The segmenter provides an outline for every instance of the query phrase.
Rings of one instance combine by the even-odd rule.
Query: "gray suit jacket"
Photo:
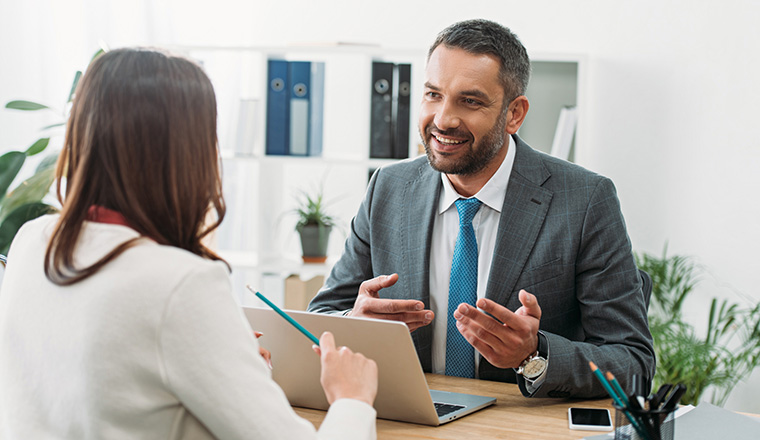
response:
[[[485,297],[514,310],[520,307],[518,293],[521,288],[535,295],[542,310],[540,326],[549,348],[549,360],[545,383],[532,395],[538,397],[594,397],[606,395],[591,373],[588,362],[593,361],[604,371],[611,371],[626,390],[631,390],[630,381],[633,374],[638,374],[648,383],[653,376],[655,360],[640,280],[614,186],[610,180],[575,165],[535,151],[515,135],[516,155],[506,194]],[[372,177],[364,200],[352,224],[342,257],[336,264],[322,289],[309,306],[309,310],[328,313],[352,308],[361,281],[385,274],[399,273],[399,280],[395,285],[380,292],[380,297],[421,300],[429,307],[429,270],[432,226],[442,184],[440,174],[430,167],[425,156],[382,167]],[[431,372],[432,325],[415,330],[412,335],[423,369]],[[527,395],[522,377],[516,377],[513,369],[499,369],[481,359],[479,373],[481,379],[518,382],[523,393]]]

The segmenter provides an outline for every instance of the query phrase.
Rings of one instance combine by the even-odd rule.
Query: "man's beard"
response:
[[[428,125],[424,132],[420,133],[429,163],[434,170],[447,174],[468,175],[475,174],[485,168],[501,149],[505,141],[506,114],[502,114],[494,125],[477,144],[471,141],[469,150],[465,152],[464,156],[457,160],[449,163],[445,160],[446,154],[442,154],[443,157],[436,157],[429,145],[429,140],[432,136],[433,124]],[[440,135],[464,138],[467,137],[472,138],[471,133],[463,133],[456,130],[439,131]]]

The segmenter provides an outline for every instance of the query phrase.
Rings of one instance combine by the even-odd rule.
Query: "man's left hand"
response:
[[[517,368],[527,358],[537,350],[538,344],[538,332],[541,315],[541,311],[535,296],[522,289],[518,294],[522,307],[513,312],[489,299],[482,298],[477,301],[477,307],[494,317],[489,316],[469,304],[460,304],[454,313],[458,330],[473,347],[490,363],[499,368]]]

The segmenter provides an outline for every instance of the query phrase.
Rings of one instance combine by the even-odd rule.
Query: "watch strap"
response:
[[[544,358],[548,361],[549,357],[549,346],[548,341],[545,334],[541,330],[538,333],[538,352],[540,356]]]

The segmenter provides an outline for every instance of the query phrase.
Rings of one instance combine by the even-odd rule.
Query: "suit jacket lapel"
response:
[[[408,278],[405,282],[404,287],[410,294],[412,298],[419,298],[426,304],[426,308],[430,307],[429,277],[430,253],[434,219],[438,208],[438,200],[441,187],[440,173],[434,171],[425,160],[418,169],[418,173],[405,184],[403,201],[404,199],[403,224],[402,232],[405,244],[402,265]],[[412,337],[417,348],[420,360],[424,371],[432,371],[432,326],[425,326],[412,333]]]
[[[506,195],[500,218],[499,227],[486,293],[486,297],[506,306],[509,302],[519,277],[533,248],[546,216],[553,194],[541,186],[550,176],[537,153],[515,135],[516,149],[515,160],[507,188]]]

